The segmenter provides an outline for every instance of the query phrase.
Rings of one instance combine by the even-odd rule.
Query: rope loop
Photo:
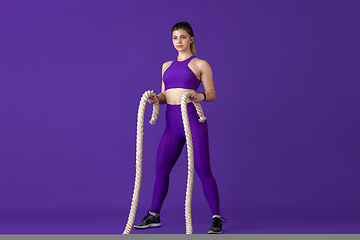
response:
[[[137,126],[136,149],[136,172],[135,181],[132,199],[130,211],[125,229],[122,234],[130,234],[134,222],[138,204],[141,185],[142,175],[143,148],[143,134],[144,119],[145,109],[146,103],[149,97],[156,95],[154,91],[147,90],[142,96],[139,105],[137,117]],[[153,104],[153,108],[152,117],[150,121],[151,125],[155,125],[159,114],[159,103],[157,102]]]

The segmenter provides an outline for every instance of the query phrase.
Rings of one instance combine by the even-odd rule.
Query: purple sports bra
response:
[[[188,66],[188,63],[196,56],[192,56],[187,59],[181,62],[176,59],[172,62],[170,66],[166,69],[163,75],[163,81],[165,85],[165,90],[167,90],[173,88],[180,88],[197,90],[200,84],[199,80],[194,73]]]

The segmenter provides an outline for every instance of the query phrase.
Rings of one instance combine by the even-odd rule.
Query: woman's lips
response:
[[[180,48],[184,45],[177,45],[177,48]]]

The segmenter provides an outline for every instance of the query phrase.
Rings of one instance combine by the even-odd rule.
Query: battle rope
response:
[[[130,234],[134,221],[137,209],[140,191],[141,186],[142,172],[143,150],[143,134],[144,116],[146,103],[149,97],[156,95],[154,91],[148,90],[143,94],[139,104],[137,119],[137,127],[136,150],[136,174],[134,187],[130,211],[127,223],[123,234]],[[152,117],[150,121],[151,125],[155,125],[159,114],[159,103],[157,102],[153,104],[153,110]]]
[[[188,114],[187,109],[187,100],[192,93],[193,92],[187,92],[183,94],[181,101],[181,110],[186,139],[187,146],[188,164],[188,170],[187,183],[185,203],[185,214],[186,230],[186,234],[193,234],[192,223],[191,210],[192,192],[193,188],[194,170],[194,158],[192,138],[190,127]],[[199,103],[194,103],[196,109],[199,116],[199,122],[205,122],[206,118]]]
[[[142,171],[142,164],[143,142],[143,127],[145,106],[148,98],[151,96],[155,96],[155,91],[146,91],[142,96],[138,109],[137,124],[136,156],[136,173],[134,189],[133,194],[130,211],[127,223],[123,234],[130,234],[134,221],[137,209],[141,185]],[[191,207],[192,193],[193,187],[194,165],[194,159],[192,139],[190,128],[189,120],[187,110],[187,100],[192,93],[191,92],[187,92],[183,94],[181,101],[181,110],[183,121],[186,138],[187,145],[188,159],[188,172],[185,207],[186,234],[192,234],[193,232],[192,228]],[[153,106],[153,110],[152,117],[150,121],[152,125],[156,125],[156,119],[158,118],[159,110],[159,104],[157,101]],[[199,103],[194,103],[196,109],[199,116],[199,122],[204,122],[206,118]]]

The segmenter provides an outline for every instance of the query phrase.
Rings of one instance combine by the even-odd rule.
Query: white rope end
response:
[[[198,120],[200,122],[205,122],[207,118],[205,116],[201,116]]]

